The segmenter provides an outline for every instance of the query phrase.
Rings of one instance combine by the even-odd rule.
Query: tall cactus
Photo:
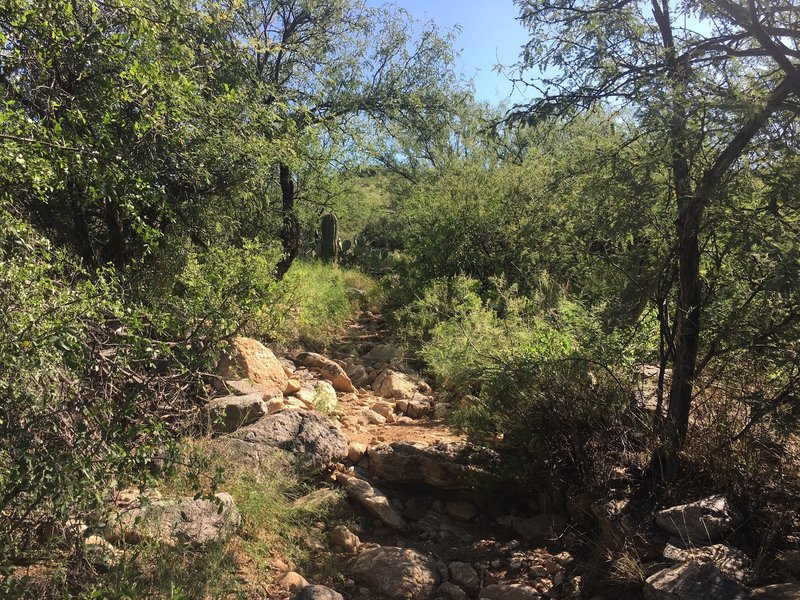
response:
[[[321,259],[327,262],[336,262],[338,253],[338,222],[337,218],[332,212],[323,216],[321,230],[322,235],[321,242],[320,255]]]

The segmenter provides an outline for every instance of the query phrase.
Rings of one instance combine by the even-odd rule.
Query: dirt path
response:
[[[339,393],[335,416],[350,442],[348,463],[339,466],[334,478],[346,489],[355,509],[362,517],[352,534],[359,539],[341,545],[343,571],[349,578],[336,590],[348,599],[416,600],[484,598],[505,600],[578,597],[579,580],[567,577],[573,560],[563,549],[564,520],[556,515],[539,514],[528,505],[509,513],[510,499],[503,494],[504,486],[474,486],[476,481],[494,481],[499,459],[491,450],[474,447],[447,426],[446,419],[451,409],[411,368],[401,355],[381,315],[365,312],[349,326],[327,356],[344,368],[357,390]],[[307,381],[319,369],[299,367],[294,376]]]

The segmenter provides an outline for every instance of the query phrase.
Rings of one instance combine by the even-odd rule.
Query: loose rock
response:
[[[533,587],[521,584],[493,584],[486,587],[480,592],[479,599],[492,600],[540,600],[541,597],[538,591]]]
[[[450,582],[446,581],[441,584],[438,591],[439,595],[447,600],[467,600],[468,598],[467,594],[462,589]]]
[[[294,596],[294,600],[343,600],[343,596],[337,592],[327,587],[319,585],[310,585],[303,588]]]
[[[254,339],[243,337],[235,337],[231,341],[227,352],[218,363],[216,370],[216,374],[226,380],[247,379],[257,384],[263,384],[277,387],[281,391],[286,389],[288,378],[281,363],[270,350]]]
[[[409,526],[389,500],[381,491],[374,488],[367,482],[350,475],[339,473],[335,479],[344,486],[347,493],[362,506],[388,526],[399,531],[407,531]]]
[[[372,385],[373,390],[379,395],[388,398],[402,399],[407,398],[412,398],[418,391],[417,384],[408,376],[402,373],[386,368],[377,376]]]
[[[473,519],[478,515],[478,511],[474,504],[466,500],[454,499],[448,499],[445,506],[446,511],[450,516],[463,521],[469,521]]]
[[[341,549],[347,553],[354,554],[357,552],[360,545],[360,540],[354,533],[344,526],[337,526],[330,532],[329,537],[331,544]]]
[[[312,402],[317,411],[327,414],[333,412],[337,405],[337,396],[333,385],[327,382],[322,381],[317,384]]]
[[[448,563],[448,567],[451,581],[464,590],[470,593],[476,593],[480,588],[480,578],[476,570],[468,563],[455,561]]]
[[[351,442],[348,447],[348,453],[347,455],[348,461],[354,464],[359,462],[364,456],[367,450],[367,446],[365,444],[356,442]]]
[[[295,592],[309,585],[309,582],[297,572],[291,571],[283,576],[278,582],[278,586],[282,589],[292,592]]]
[[[295,362],[304,366],[319,369],[321,375],[330,381],[334,389],[341,392],[354,392],[355,388],[353,384],[345,371],[341,366],[332,360],[319,354],[307,352],[302,352],[295,357]]]

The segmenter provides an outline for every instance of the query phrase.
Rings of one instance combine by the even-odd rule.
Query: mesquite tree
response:
[[[800,91],[797,12],[785,8],[776,10],[762,2],[692,2],[675,5],[665,0],[646,2],[598,0],[519,0],[522,21],[531,30],[531,40],[524,49],[522,67],[539,69],[539,75],[527,82],[539,91],[538,99],[517,111],[527,117],[560,116],[601,103],[636,122],[640,132],[663,141],[663,162],[670,175],[669,193],[675,215],[668,269],[676,268],[676,287],[672,307],[658,306],[663,328],[667,333],[673,370],[659,464],[667,477],[674,476],[678,454],[686,439],[692,401],[700,368],[705,367],[712,356],[724,354],[718,332],[704,331],[705,286],[702,264],[706,241],[717,226],[706,214],[720,203],[730,179],[751,156],[756,143],[768,144],[769,127],[778,127],[786,113],[796,112],[794,102]],[[708,347],[702,348],[703,336],[710,333]],[[789,322],[796,322],[796,315],[790,310]]]
[[[365,129],[364,120],[384,126],[390,123],[411,129],[422,127],[433,115],[446,114],[450,109],[450,90],[454,88],[452,37],[431,23],[419,24],[409,14],[393,6],[369,7],[360,0],[247,0],[240,9],[240,3],[230,3],[230,10],[236,17],[239,38],[249,40],[244,67],[254,81],[267,84],[271,91],[264,99],[266,105],[279,108],[283,115],[282,134],[295,137],[297,142],[289,153],[276,157],[281,193],[282,230],[280,235],[285,256],[278,267],[278,276],[285,274],[300,250],[300,226],[296,204],[299,188],[296,172],[303,168],[322,169],[331,158],[330,152],[319,153],[312,140],[324,140],[326,144],[352,152],[354,145],[363,148],[358,138]]]

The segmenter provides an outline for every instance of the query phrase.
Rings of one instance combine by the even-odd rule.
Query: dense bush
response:
[[[628,463],[625,453],[639,452],[645,448],[643,438],[639,438],[636,432],[640,427],[632,428],[634,415],[631,411],[632,389],[603,366],[568,353],[561,357],[545,357],[534,350],[528,350],[506,361],[489,366],[481,371],[480,402],[462,407],[454,416],[454,424],[465,430],[472,437],[485,443],[500,440],[503,446],[513,450],[514,462],[510,466],[518,477],[528,483],[533,475],[543,482],[558,475],[597,489],[607,482],[610,466]]]
[[[88,275],[63,252],[55,249],[3,206],[0,210],[0,406],[0,562],[5,565],[10,553],[21,553],[37,537],[70,519],[98,522],[105,502],[118,484],[140,483],[177,456],[175,436],[186,425],[184,418],[193,414],[192,397],[200,387],[198,377],[184,368],[186,353],[141,307],[123,304],[124,292],[113,272],[101,271]]]

